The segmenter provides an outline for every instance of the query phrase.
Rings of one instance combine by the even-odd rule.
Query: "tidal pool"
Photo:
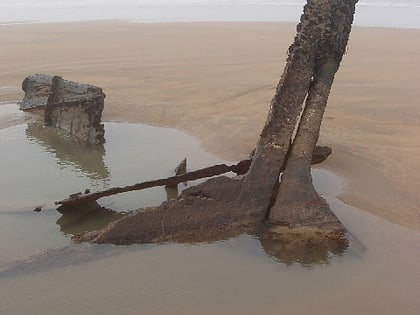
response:
[[[160,203],[168,197],[163,188],[125,194],[100,200],[101,209],[86,209],[80,213],[59,213],[52,202],[87,188],[95,190],[173,175],[173,169],[180,160],[187,156],[189,170],[217,163],[225,162],[205,152],[194,139],[179,131],[136,124],[105,122],[106,142],[103,148],[95,149],[74,144],[62,135],[27,121],[0,129],[0,164],[2,168],[0,180],[0,314],[420,314],[420,233],[391,223],[343,203],[337,198],[344,184],[341,178],[319,167],[313,170],[315,186],[344,224],[357,240],[349,250],[338,256],[331,255],[326,261],[315,264],[286,263],[266,253],[258,238],[245,235],[213,243],[187,245],[173,244],[117,246],[109,245],[71,245],[70,236],[75,232],[104,225],[128,210]],[[0,106],[0,120],[16,119],[15,104]],[[42,212],[33,212],[35,206],[42,206]]]
[[[123,186],[154,179],[173,176],[175,167],[183,158],[187,157],[188,168],[192,170],[218,163],[226,162],[205,152],[192,137],[174,129],[153,127],[142,124],[134,124],[105,122],[106,136],[106,145],[97,147],[87,146],[76,143],[57,130],[44,127],[38,122],[29,121],[0,130],[0,164],[2,168],[0,180],[0,239],[4,240],[0,246],[0,263],[24,257],[29,254],[34,254],[41,250],[53,248],[70,243],[69,236],[84,230],[95,230],[120,217],[125,212],[143,207],[157,205],[168,198],[164,187],[160,187],[103,198],[98,202],[101,207],[88,207],[74,211],[58,212],[53,202],[64,198],[73,193],[82,192],[86,189],[93,191],[101,190],[116,186]],[[15,104],[0,105],[0,120],[21,115]],[[179,189],[183,189],[191,184],[179,184]],[[33,211],[38,207],[42,208],[41,213]]]

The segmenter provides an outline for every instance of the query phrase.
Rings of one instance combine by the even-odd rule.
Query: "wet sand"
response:
[[[0,40],[2,47],[0,54],[0,102],[19,100],[23,95],[19,86],[26,76],[35,73],[59,74],[71,80],[94,84],[102,87],[107,95],[104,120],[139,122],[181,129],[196,137],[206,149],[224,159],[238,160],[247,156],[255,144],[266,117],[270,100],[285,63],[287,49],[293,39],[295,28],[294,24],[272,23],[216,23],[139,24],[120,22],[14,25],[0,26]],[[349,48],[335,81],[323,124],[320,143],[332,146],[334,153],[322,167],[332,170],[346,179],[346,185],[340,197],[343,201],[395,223],[420,230],[420,169],[418,165],[420,153],[420,111],[418,107],[420,74],[420,30],[402,30],[363,28],[355,28],[352,33]]]

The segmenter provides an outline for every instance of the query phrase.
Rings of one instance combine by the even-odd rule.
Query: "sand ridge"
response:
[[[16,25],[0,26],[0,59],[0,102],[19,100],[23,95],[20,86],[23,79],[33,73],[57,74],[67,79],[101,86],[107,95],[105,103],[104,120],[139,122],[182,129],[198,138],[207,150],[225,159],[238,160],[248,156],[256,142],[266,117],[270,101],[285,64],[287,50],[295,33],[295,25],[288,23],[174,23],[146,24],[122,22],[85,22],[79,23]],[[420,153],[420,111],[418,107],[420,74],[420,30],[407,30],[355,27],[351,35],[349,47],[333,86],[322,128],[320,142],[333,147],[333,154],[323,167],[331,169],[346,178],[347,184],[342,196],[344,201],[396,223],[420,230],[420,169],[418,165]]]

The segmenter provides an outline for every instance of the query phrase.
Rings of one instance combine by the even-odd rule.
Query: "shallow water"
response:
[[[299,264],[286,264],[267,254],[258,239],[244,235],[233,239],[207,244],[186,245],[174,244],[121,246],[99,245],[71,245],[69,238],[58,222],[64,216],[49,206],[52,201],[87,187],[98,189],[172,174],[174,166],[187,154],[190,170],[221,161],[203,152],[193,139],[178,131],[140,125],[107,123],[105,127],[107,144],[98,152],[85,148],[74,149],[68,142],[62,148],[42,133],[46,130],[28,131],[31,125],[24,124],[0,130],[0,164],[3,168],[0,183],[2,189],[0,215],[0,314],[419,314],[420,270],[420,233],[393,224],[345,204],[335,197],[342,191],[343,181],[332,173],[318,168],[313,171],[316,187],[358,242],[353,242],[353,247],[340,256],[332,256],[324,263],[303,266]],[[147,202],[158,203],[166,198],[164,190],[158,189],[146,196],[126,196],[122,199],[101,201],[105,206],[120,211]],[[47,205],[38,213],[32,211],[32,206],[47,201]],[[108,212],[100,217],[109,215],[116,212]],[[81,159],[89,155],[89,160]]]
[[[160,187],[99,199],[99,205],[113,211],[87,207],[84,211],[60,213],[55,210],[54,201],[64,199],[73,193],[82,192],[86,189],[93,191],[101,190],[116,186],[123,186],[140,182],[174,175],[174,168],[183,158],[187,157],[189,170],[225,162],[205,152],[193,138],[179,131],[167,128],[160,128],[138,124],[105,122],[106,142],[102,148],[85,146],[73,142],[58,131],[44,127],[38,123],[28,122],[0,130],[0,164],[2,168],[0,179],[0,240],[0,263],[26,257],[39,251],[70,243],[68,236],[87,229],[92,230],[103,227],[109,222],[121,216],[116,212],[124,212],[142,207],[157,205],[168,198],[164,187]],[[16,104],[0,105],[0,119],[8,119],[12,115],[24,115],[17,110]],[[32,211],[40,206],[43,210],[39,213]],[[183,189],[189,185],[180,184],[178,188]]]

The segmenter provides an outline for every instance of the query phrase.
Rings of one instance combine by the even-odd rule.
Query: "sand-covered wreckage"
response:
[[[348,232],[326,202],[317,192],[312,183],[311,164],[326,158],[332,152],[327,148],[317,148],[321,123],[335,75],[338,70],[348,42],[357,0],[307,0],[293,43],[289,48],[287,62],[270,105],[269,113],[251,159],[241,161],[234,165],[217,165],[163,179],[154,180],[129,186],[111,188],[106,191],[72,195],[67,199],[58,202],[60,211],[73,211],[104,196],[156,186],[174,186],[183,181],[207,177],[213,177],[205,182],[186,189],[176,198],[163,203],[159,206],[142,209],[121,218],[102,229],[78,234],[72,238],[76,242],[125,244],[138,243],[182,242],[216,241],[246,233],[258,236],[265,250],[286,262],[328,261],[329,253],[340,254],[349,246]],[[41,105],[44,110],[46,124],[60,126],[72,133],[80,133],[79,126],[96,119],[95,114],[102,110],[104,96],[101,89],[65,81],[58,77],[34,76],[24,80],[23,88],[27,94],[22,107],[35,108]],[[84,137],[94,143],[103,141],[103,129],[98,120]],[[73,112],[67,105],[80,103],[80,116],[76,122],[70,123],[69,114]],[[233,171],[238,177],[214,176]]]
[[[69,136],[77,141],[94,145],[99,145],[105,143],[104,132],[104,127],[101,121],[102,112],[104,107],[104,103],[105,95],[101,88],[96,86],[65,80],[61,77],[42,74],[36,74],[26,77],[22,84],[22,88],[25,93],[23,100],[19,104],[21,110],[41,116],[44,121],[44,125],[58,128],[66,132]]]
[[[312,182],[311,165],[319,135],[321,123],[335,75],[338,70],[348,42],[357,0],[307,0],[294,41],[288,51],[287,62],[270,105],[268,116],[251,159],[231,166],[220,165],[166,179],[145,182],[130,186],[112,188],[106,191],[79,196],[58,202],[63,207],[80,202],[93,202],[100,197],[156,185],[171,185],[203,175],[213,176],[229,170],[242,175],[238,177],[219,176],[193,187],[184,190],[176,199],[165,202],[159,206],[141,209],[110,224],[104,229],[82,233],[74,236],[73,241],[81,242],[124,244],[141,243],[214,241],[246,233],[258,236],[265,250],[285,262],[328,261],[329,253],[340,254],[348,247],[350,234],[332,211],[327,203],[316,191]]]

